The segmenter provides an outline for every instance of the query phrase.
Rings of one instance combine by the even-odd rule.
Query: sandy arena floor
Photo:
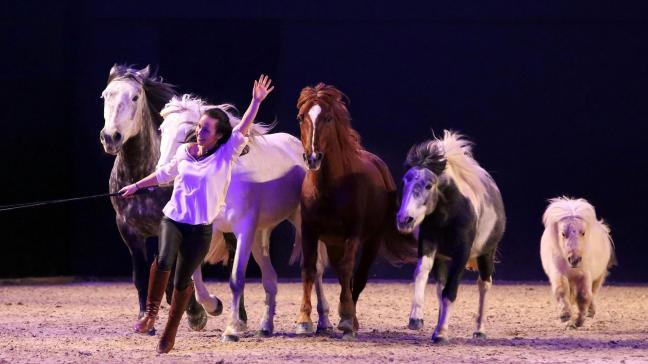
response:
[[[426,293],[425,329],[417,333],[407,329],[412,284],[405,282],[370,282],[360,299],[358,310],[361,329],[358,342],[349,343],[327,337],[297,337],[293,334],[299,303],[301,283],[280,283],[274,338],[260,339],[252,335],[261,317],[263,291],[260,282],[247,284],[246,301],[248,310],[250,334],[237,343],[221,343],[220,338],[228,317],[230,293],[226,283],[209,283],[209,289],[226,303],[225,315],[210,317],[205,331],[190,332],[184,318],[179,331],[175,348],[169,355],[155,354],[156,337],[136,335],[130,329],[135,320],[137,311],[135,288],[130,283],[77,283],[41,286],[0,286],[0,363],[141,362],[227,362],[250,363],[291,362],[301,363],[360,362],[425,362],[429,363],[490,362],[506,363],[519,362],[561,363],[566,362],[648,363],[648,286],[605,286],[599,296],[597,317],[588,320],[582,329],[569,331],[557,318],[557,309],[551,299],[548,284],[496,284],[491,291],[487,328],[488,340],[471,340],[478,293],[475,284],[464,284],[460,291],[450,328],[452,338],[450,344],[439,346],[431,343],[430,338],[437,315],[436,298],[432,284]],[[336,325],[338,285],[332,282],[326,285],[327,295],[333,307],[331,321]],[[160,330],[166,319],[167,307],[165,303],[157,326]]]

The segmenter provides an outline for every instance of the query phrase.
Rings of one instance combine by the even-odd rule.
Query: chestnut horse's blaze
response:
[[[334,87],[321,83],[314,87],[307,87],[302,90],[297,105],[305,160],[309,168],[302,189],[301,204],[304,264],[302,270],[304,293],[298,324],[298,332],[312,331],[310,298],[316,270],[318,240],[323,241],[327,248],[331,265],[339,278],[341,289],[339,310],[340,320],[338,327],[344,334],[343,339],[356,338],[358,327],[355,308],[359,296],[366,284],[370,267],[380,249],[389,261],[394,264],[415,260],[417,246],[413,236],[400,234],[395,225],[397,206],[396,185],[386,165],[381,159],[362,148],[359,135],[351,126],[351,119],[345,103],[346,96]],[[356,254],[361,254],[358,269],[354,272]]]

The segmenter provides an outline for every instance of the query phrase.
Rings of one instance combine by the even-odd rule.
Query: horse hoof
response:
[[[351,332],[344,332],[341,339],[343,340],[341,341],[357,341],[357,332],[353,331],[349,331]]]
[[[349,319],[344,319],[343,321],[342,319],[338,325],[338,329],[344,332],[345,333],[355,331],[354,328],[353,321]]]
[[[414,319],[410,318],[408,326],[408,329],[413,330],[422,330],[424,326],[424,320],[422,319]]]
[[[316,331],[316,335],[329,336],[331,336],[333,333],[333,328],[332,326],[322,327],[318,325]]]
[[[262,330],[258,330],[255,334],[256,337],[267,338],[272,337],[273,333],[269,330],[261,329]]]
[[[562,323],[563,322],[567,322],[571,318],[571,314],[569,313],[562,313],[559,317]]]
[[[223,305],[220,299],[216,298],[217,302],[217,305],[213,312],[207,312],[209,315],[214,316],[218,316],[222,314],[223,310]]]
[[[237,342],[240,340],[239,336],[235,335],[223,335],[221,341],[225,343]]]
[[[445,337],[434,337],[433,335],[432,340],[432,342],[435,344],[440,345],[444,345],[448,343],[449,342],[447,338]]]
[[[577,326],[573,323],[569,323],[566,327],[566,329],[571,330],[576,330],[577,328]]]
[[[297,323],[296,330],[296,334],[299,335],[312,335],[314,332],[313,323],[311,322],[305,322],[303,323]]]
[[[473,339],[486,339],[487,337],[487,335],[485,333],[476,331],[478,332],[476,332],[473,333]]]
[[[205,310],[201,310],[198,314],[194,315],[188,315],[187,318],[190,329],[194,331],[200,331],[204,329],[207,323],[208,319]]]

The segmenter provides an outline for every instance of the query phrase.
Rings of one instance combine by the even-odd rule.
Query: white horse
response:
[[[227,252],[223,232],[232,232],[236,235],[237,244],[230,281],[233,298],[231,308],[232,317],[223,335],[223,341],[236,341],[246,328],[246,324],[239,315],[240,300],[244,289],[246,267],[251,253],[261,269],[263,286],[266,293],[265,310],[257,335],[272,336],[277,290],[277,275],[271,263],[269,249],[271,231],[282,221],[289,220],[296,229],[295,243],[291,263],[295,261],[301,252],[301,215],[299,209],[301,187],[305,174],[302,145],[300,140],[288,134],[282,133],[266,134],[271,126],[254,124],[248,146],[233,168],[225,207],[214,222],[214,233],[206,261],[213,264],[227,261]],[[161,112],[164,121],[161,125],[161,155],[158,165],[166,163],[193,130],[201,114],[211,108],[218,108],[228,114],[232,125],[236,125],[240,120],[231,113],[235,108],[231,105],[206,105],[201,99],[187,95],[172,98]],[[332,326],[328,319],[329,307],[323,291],[322,276],[326,263],[326,251],[320,247],[317,269],[316,293],[318,300],[318,331],[332,331]],[[202,279],[201,269],[197,269],[193,276],[197,300],[204,305],[208,312],[213,312],[218,300],[209,294]]]
[[[541,254],[542,266],[550,281],[552,290],[561,311],[560,318],[562,322],[569,321],[568,328],[576,328],[582,326],[586,316],[593,317],[595,313],[594,297],[602,285],[608,273],[608,268],[615,263],[614,251],[609,227],[601,220],[597,220],[594,207],[584,199],[571,199],[564,197],[552,198],[543,216],[543,221],[545,229],[541,239]],[[572,319],[571,305],[576,303],[578,307],[578,315]]]

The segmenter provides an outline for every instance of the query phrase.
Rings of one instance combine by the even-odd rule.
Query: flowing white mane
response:
[[[474,206],[478,216],[488,194],[486,186],[490,185],[497,190],[497,188],[490,174],[479,165],[472,155],[472,143],[460,134],[449,130],[444,130],[444,134],[443,139],[435,139],[427,143],[427,148],[432,152],[442,150],[446,160],[447,165],[444,173],[453,180],[462,194],[470,199]]]
[[[547,226],[551,225],[565,218],[572,217],[580,218],[589,224],[596,224],[597,221],[594,207],[583,198],[573,199],[564,196],[556,198],[549,199],[549,204],[543,216],[543,224]]]
[[[186,112],[191,113],[191,119],[181,121],[190,121],[195,124],[203,113],[211,109],[219,109],[225,113],[228,117],[232,127],[241,122],[240,118],[235,115],[239,112],[234,105],[230,104],[209,105],[202,99],[190,94],[185,94],[180,97],[175,96],[167,103],[160,113],[166,122],[168,116],[173,113]],[[250,131],[250,136],[258,136],[266,134],[276,125],[270,124],[254,123]],[[164,127],[164,121],[163,123],[161,127]]]
[[[599,230],[598,233],[604,234],[611,245],[613,246],[613,242],[610,235],[610,227],[602,220],[597,220],[595,209],[588,201],[582,198],[576,199],[572,199],[565,196],[560,197],[549,199],[549,205],[543,215],[543,224],[547,227],[552,226],[559,221],[565,218],[574,217],[584,220],[588,226]]]

